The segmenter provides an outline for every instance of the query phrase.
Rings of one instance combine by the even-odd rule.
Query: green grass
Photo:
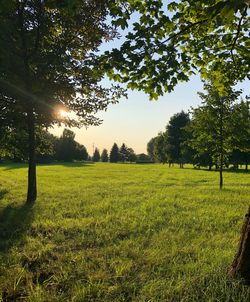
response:
[[[0,301],[22,301],[102,301],[106,302],[129,301],[207,301],[237,301],[242,302],[250,300],[250,289],[227,276],[227,270],[236,252],[240,228],[249,203],[250,189],[250,174],[225,172],[225,189],[221,192],[218,187],[218,173],[200,170],[172,168],[162,165],[110,164],[73,164],[38,166],[38,180],[39,196],[36,204],[31,208],[24,205],[25,200],[27,167],[23,165],[6,165],[0,164]]]

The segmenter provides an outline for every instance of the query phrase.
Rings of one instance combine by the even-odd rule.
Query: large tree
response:
[[[1,42],[0,55],[0,116],[1,126],[27,126],[29,139],[29,161],[27,202],[34,202],[37,196],[36,177],[36,158],[35,154],[36,144],[35,130],[37,125],[48,127],[56,123],[64,122],[69,125],[96,124],[100,122],[93,114],[102,109],[106,108],[109,103],[116,102],[122,91],[116,87],[105,89],[98,83],[102,78],[102,69],[96,67],[96,51],[103,40],[111,40],[115,35],[113,29],[105,22],[109,11],[108,7],[109,1],[87,0],[80,1],[74,0],[67,1],[19,0],[1,1],[0,10],[0,38]],[[72,110],[75,114],[75,119],[64,118],[59,114],[59,110]]]
[[[114,9],[116,16],[114,24],[123,28],[130,26],[129,31],[124,40],[121,47],[106,53],[104,62],[105,68],[109,68],[109,77],[128,84],[129,88],[142,90],[149,94],[151,98],[156,98],[166,92],[171,92],[179,81],[187,81],[193,73],[199,73],[204,79],[213,76],[216,88],[222,93],[226,82],[230,84],[249,77],[250,66],[249,49],[249,27],[250,19],[248,13],[250,0],[232,0],[226,1],[222,0],[176,1],[150,0],[130,0],[125,3],[117,0]],[[139,20],[130,25],[131,18],[135,11]]]

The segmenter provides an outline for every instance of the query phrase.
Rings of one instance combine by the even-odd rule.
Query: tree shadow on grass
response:
[[[7,190],[3,189],[4,190],[0,190],[0,202],[8,192]]]
[[[246,174],[250,173],[250,170],[241,169],[235,170],[231,168],[227,169],[223,169],[223,173],[228,173],[239,174],[243,173],[241,174]],[[219,170],[213,169],[209,170],[208,168],[203,168],[203,167],[199,169],[197,168],[191,168],[195,171],[200,171],[213,172],[217,172],[218,174]]]
[[[94,163],[90,162],[57,162],[59,163],[54,163],[53,166],[62,166],[71,168],[78,167],[93,167],[94,165]]]
[[[18,169],[23,168],[27,168],[28,166],[28,164],[26,163],[5,163],[7,164],[2,164],[0,167],[2,166],[2,168],[3,166],[5,171],[10,170]]]
[[[21,206],[16,207],[9,205],[2,209],[0,209],[0,253],[6,253],[14,246],[19,244],[27,230],[30,226],[33,219],[33,212],[32,205],[25,204]]]

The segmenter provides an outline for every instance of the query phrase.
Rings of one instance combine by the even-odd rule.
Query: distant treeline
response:
[[[151,160],[156,162],[167,163],[171,166],[174,163],[179,164],[182,169],[185,163],[190,163],[198,167],[203,166],[212,169],[212,167],[218,168],[221,160],[224,167],[229,167],[229,165],[233,165],[235,169],[238,169],[239,165],[243,165],[247,171],[250,160],[250,132],[249,105],[249,101],[242,101],[233,105],[229,108],[226,107],[225,102],[218,105],[207,101],[203,105],[195,109],[192,109],[190,113],[186,113],[182,111],[172,116],[164,132],[160,132],[157,136],[152,138],[147,145],[147,151]],[[208,96],[203,95],[203,100]]]
[[[109,153],[107,149],[105,149],[100,153],[99,149],[95,148],[93,155],[89,155],[85,146],[75,141],[75,133],[69,129],[65,129],[60,137],[55,136],[43,128],[37,128],[36,131],[37,144],[36,146],[37,162],[45,163],[56,161],[63,161],[67,162],[76,161],[110,162],[114,163],[119,162],[149,162],[151,161],[149,156],[145,154],[135,154],[134,150],[128,147],[123,143],[120,148],[114,143]],[[26,129],[8,129],[0,129],[1,133],[0,142],[0,159],[11,160],[17,162],[24,162],[28,160],[28,134]]]

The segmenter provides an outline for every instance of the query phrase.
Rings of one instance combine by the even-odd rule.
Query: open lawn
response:
[[[242,285],[238,282],[227,277],[226,271],[232,260],[236,250],[244,215],[250,202],[250,174],[225,172],[225,189],[219,191],[219,173],[201,170],[172,168],[158,164],[75,164],[38,166],[38,184],[39,196],[37,202],[32,208],[25,205],[27,165],[0,165],[0,300],[7,301],[102,301],[106,302],[129,301],[224,301],[250,302],[250,288]]]

